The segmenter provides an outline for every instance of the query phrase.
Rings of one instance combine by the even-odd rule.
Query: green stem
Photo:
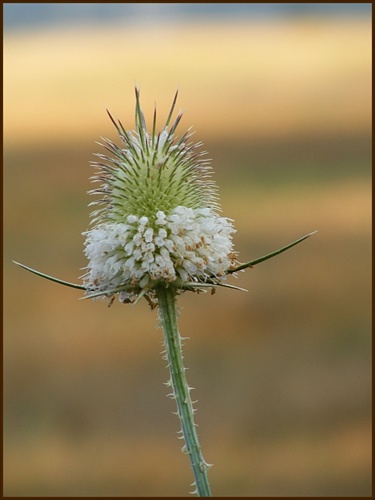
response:
[[[157,290],[161,322],[163,327],[167,358],[170,371],[173,393],[177,403],[178,415],[180,419],[183,436],[186,444],[186,450],[189,456],[195,477],[195,483],[198,495],[207,497],[211,495],[210,487],[207,476],[208,465],[205,461],[201,451],[194,421],[192,401],[190,395],[190,389],[187,383],[183,362],[181,338],[178,330],[177,321],[176,292],[173,289],[160,286]]]

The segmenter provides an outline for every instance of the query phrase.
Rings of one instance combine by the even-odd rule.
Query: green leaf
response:
[[[246,263],[242,264],[236,268],[228,271],[227,274],[232,274],[234,273],[256,265],[277,255],[281,253],[298,244],[309,237],[317,232],[318,231],[314,231],[310,233],[293,242],[282,248],[264,256]]]
[[[77,284],[75,284],[61,280],[57,278],[47,275],[41,272],[35,270],[31,268],[13,260],[14,263],[19,266],[37,275],[60,284],[70,287],[83,290],[87,290],[84,286]]]

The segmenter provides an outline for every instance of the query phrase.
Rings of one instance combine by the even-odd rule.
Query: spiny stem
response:
[[[195,477],[195,482],[198,495],[207,497],[211,495],[210,487],[207,476],[208,465],[205,461],[202,454],[194,421],[192,404],[189,387],[187,383],[183,362],[181,338],[178,330],[177,321],[176,294],[173,288],[167,288],[161,285],[157,290],[161,322],[163,327],[167,358],[171,376],[173,391],[175,397],[182,430],[186,445],[186,450],[189,456]]]

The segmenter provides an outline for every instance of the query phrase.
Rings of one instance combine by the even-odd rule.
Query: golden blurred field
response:
[[[99,29],[77,28],[8,33],[4,39],[4,490],[6,496],[188,496],[192,476],[187,456],[182,454],[173,402],[165,397],[167,374],[156,316],[144,302],[134,306],[79,301],[81,293],[40,279],[11,264],[12,259],[75,283],[85,264],[82,233],[87,227],[92,153],[100,149],[94,142],[102,136],[117,139],[105,112],[106,106],[129,127],[133,127],[134,83],[140,84],[143,107],[150,121],[156,100],[160,125],[165,119],[176,88],[180,90],[178,105],[186,110],[180,130],[193,124],[196,140],[203,141],[215,168],[224,214],[236,220],[235,240],[242,262],[266,254],[317,228],[318,234],[286,253],[241,274],[234,283],[249,290],[247,294],[223,289],[214,294],[186,294],[180,297],[180,332],[191,339],[185,342],[185,360],[198,409],[197,420],[205,459],[214,465],[209,474],[214,496],[369,496],[371,491],[371,321],[370,317],[371,221],[371,19],[286,19],[270,23],[234,22],[123,26]]]

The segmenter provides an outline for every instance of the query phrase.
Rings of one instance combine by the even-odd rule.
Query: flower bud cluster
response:
[[[224,279],[225,273],[234,262],[231,235],[235,230],[228,219],[220,217],[209,208],[194,209],[178,206],[168,215],[159,210],[153,223],[145,216],[127,215],[127,223],[103,223],[86,233],[85,254],[89,260],[88,271],[85,276],[85,286],[93,291],[108,291],[115,290],[127,283],[135,288],[143,288],[155,282],[178,283],[197,280],[204,282],[209,279]]]

